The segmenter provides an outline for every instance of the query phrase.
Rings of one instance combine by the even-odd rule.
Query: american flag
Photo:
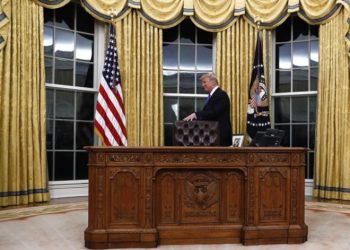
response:
[[[95,115],[95,129],[100,137],[104,145],[109,146],[127,146],[126,118],[124,108],[121,84],[121,78],[119,69],[114,26],[110,24],[110,32],[108,48],[106,54],[104,66],[100,82]]]

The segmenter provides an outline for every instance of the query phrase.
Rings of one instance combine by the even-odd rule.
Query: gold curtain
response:
[[[47,180],[46,157],[46,112],[43,40],[43,9],[32,1],[12,0],[8,4],[6,13],[10,20],[6,45],[0,52],[0,174],[0,206],[15,205],[46,201],[49,199]]]
[[[38,4],[42,5],[43,7],[50,8],[58,8],[63,6],[70,2],[72,0],[31,0],[37,3]]]
[[[152,26],[144,21],[137,12],[133,10],[123,19],[117,23],[117,41],[124,96],[127,122],[128,140],[128,146],[159,146],[163,145],[163,90],[162,65],[162,30]]]
[[[320,59],[318,95],[317,121],[316,142],[316,162],[314,196],[322,198],[326,198],[350,200],[350,169],[349,165],[350,159],[350,99],[349,101],[350,89],[349,62],[346,52],[346,45],[344,41],[344,34],[346,34],[348,28],[344,20],[346,11],[342,10],[340,14],[338,15],[328,23],[320,26],[319,36],[320,38]]]
[[[257,36],[257,31],[254,26],[250,25],[245,19],[240,18],[228,29],[217,33],[216,60],[216,72],[221,86],[229,95],[231,102],[231,116],[233,132],[235,134],[244,134],[246,131],[246,125],[248,98],[248,92],[254,59]],[[271,44],[271,31],[262,30],[261,35],[263,45],[264,65],[269,65],[271,54],[269,48]],[[269,87],[270,79],[269,67],[265,67],[265,74],[267,86]]]
[[[253,25],[256,19],[261,20],[261,26],[265,29],[273,29],[282,23],[292,13],[296,13],[302,18],[310,24],[321,24],[329,21],[331,17],[337,14],[342,7],[350,9],[350,2],[346,0],[246,0],[171,0],[82,0],[81,3],[87,11],[97,19],[107,22],[111,22],[113,14],[115,21],[124,18],[131,9],[136,9],[147,22],[159,28],[169,28],[175,26],[181,22],[185,16],[190,16],[196,26],[205,30],[214,32],[223,30],[228,28],[236,21],[237,17],[242,15]],[[59,8],[70,0],[31,0],[48,8]]]
[[[317,19],[321,18],[325,16],[333,9],[336,4],[337,0],[300,0],[301,5],[307,16],[312,19]]]

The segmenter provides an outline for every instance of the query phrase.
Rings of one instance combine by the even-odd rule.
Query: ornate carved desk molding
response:
[[[244,148],[222,147],[156,147],[152,148],[110,147],[87,147],[89,154],[89,215],[88,226],[85,232],[85,247],[93,248],[155,247],[159,244],[238,243],[248,245],[282,243],[304,243],[307,239],[308,229],[304,222],[304,173],[306,148]]]

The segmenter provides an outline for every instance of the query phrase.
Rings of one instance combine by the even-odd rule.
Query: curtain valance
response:
[[[87,11],[97,19],[107,22],[120,20],[133,8],[138,9],[142,17],[148,22],[155,26],[162,28],[169,28],[175,26],[184,19],[188,15],[197,26],[208,31],[219,31],[228,28],[235,20],[239,16],[243,16],[250,22],[254,24],[256,20],[260,20],[262,28],[273,29],[281,23],[292,13],[296,13],[307,22],[310,24],[319,24],[327,22],[333,15],[336,15],[343,5],[350,12],[350,0],[248,0],[81,0],[81,3]],[[70,0],[31,0],[48,8],[57,8],[67,4]]]

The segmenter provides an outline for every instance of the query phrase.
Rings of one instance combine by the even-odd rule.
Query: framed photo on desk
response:
[[[244,134],[235,134],[233,135],[232,136],[232,146],[235,147],[242,147],[244,139]]]

